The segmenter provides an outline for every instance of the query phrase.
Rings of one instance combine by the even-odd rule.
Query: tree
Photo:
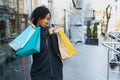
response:
[[[89,20],[87,23],[87,30],[86,34],[87,38],[91,38],[92,37],[91,33],[91,29],[90,28],[91,24]]]
[[[97,39],[98,32],[96,31],[98,31],[97,28],[98,23],[94,23],[93,32],[92,34],[93,38]]]
[[[109,21],[111,17],[111,9],[112,9],[112,7],[110,7],[110,5],[107,6],[107,8],[106,8],[106,18],[107,18],[107,22],[106,22],[106,30],[105,30],[107,33]],[[110,9],[109,8],[110,8]],[[109,11],[108,11],[109,10]]]

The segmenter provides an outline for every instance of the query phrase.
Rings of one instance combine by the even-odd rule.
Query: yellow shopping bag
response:
[[[68,38],[63,31],[61,31],[57,32],[58,41],[59,47],[59,48],[61,56],[62,59],[66,59],[72,56],[76,53],[76,49],[75,48]]]

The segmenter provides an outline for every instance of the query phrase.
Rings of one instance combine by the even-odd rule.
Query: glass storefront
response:
[[[8,2],[4,2],[7,0],[2,0],[2,3],[0,3],[0,80],[30,80],[30,73],[31,61],[31,57],[27,57],[23,58],[23,57],[16,56],[14,50],[10,47],[8,45],[9,42],[11,41],[21,33],[27,26],[27,18],[28,14],[26,14],[18,13],[18,12],[14,7],[14,3],[18,4],[16,3],[18,2],[13,2],[11,1],[15,1],[15,0],[10,0],[10,2],[9,1],[9,0],[6,1]],[[10,8],[10,3],[11,3],[12,4],[12,8]],[[15,7],[19,7],[17,6],[19,5],[15,6]],[[20,0],[16,0],[17,1],[18,1]]]

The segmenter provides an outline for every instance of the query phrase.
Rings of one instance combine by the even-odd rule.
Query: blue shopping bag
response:
[[[36,27],[35,30],[34,34],[32,36],[29,40],[24,47],[18,50],[17,50],[16,54],[19,56],[25,57],[33,54],[36,53],[40,52],[40,29],[41,31],[40,27]]]
[[[34,27],[33,29],[31,25],[29,25],[24,31],[11,42],[8,44],[8,45],[14,49],[16,51],[19,49],[24,47],[24,46],[28,41],[31,37],[35,31]]]

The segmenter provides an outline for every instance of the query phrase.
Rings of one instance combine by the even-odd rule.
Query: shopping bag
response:
[[[29,25],[24,31],[11,42],[8,44],[8,45],[14,49],[16,51],[19,49],[24,47],[24,46],[28,41],[35,31],[34,27],[33,29],[31,25]]]
[[[57,34],[59,47],[60,53],[62,59],[66,59],[72,56],[76,53],[76,49],[75,48],[68,38],[62,30],[56,33]]]
[[[32,36],[25,45],[24,47],[18,50],[17,50],[16,54],[19,56],[25,57],[31,55],[35,53],[39,53],[40,51],[40,29],[41,31],[40,27],[36,27],[35,30],[34,34]]]

